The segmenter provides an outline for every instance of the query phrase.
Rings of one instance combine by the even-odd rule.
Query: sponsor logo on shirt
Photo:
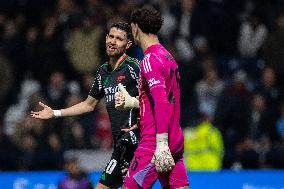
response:
[[[106,99],[106,102],[109,102],[114,101],[114,96],[115,94],[118,90],[118,86],[114,87],[108,87],[104,88],[105,95]]]
[[[162,83],[160,81],[155,79],[156,78],[152,78],[150,79],[149,79],[148,83],[149,87],[152,87],[154,85]]]

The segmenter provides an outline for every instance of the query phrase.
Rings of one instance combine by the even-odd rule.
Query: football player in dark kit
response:
[[[100,189],[117,188],[121,186],[134,152],[137,146],[139,134],[139,130],[132,130],[128,132],[125,132],[120,129],[129,128],[136,124],[139,113],[138,111],[133,109],[119,110],[115,109],[115,100],[114,95],[119,90],[118,83],[120,87],[124,86],[131,96],[139,96],[138,87],[138,82],[140,69],[137,60],[128,56],[125,51],[132,45],[132,37],[130,24],[120,22],[112,25],[106,37],[106,52],[109,58],[109,61],[101,66],[96,73],[94,82],[87,98],[82,102],[68,108],[58,110],[54,110],[41,102],[38,103],[44,108],[40,111],[36,112],[32,111],[30,116],[40,119],[48,119],[54,117],[79,115],[88,112],[93,111],[98,102],[105,96],[106,101],[106,105],[111,124],[114,143],[114,150],[111,159],[107,165],[96,188]]]

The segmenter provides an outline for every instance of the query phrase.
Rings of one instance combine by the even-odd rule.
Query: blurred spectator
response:
[[[241,24],[239,37],[238,44],[238,48],[240,53],[242,57],[256,57],[260,49],[265,41],[268,34],[268,30],[261,20],[260,15],[259,15],[255,13],[250,15],[249,19]]]
[[[238,162],[239,163],[238,168],[249,169],[255,169],[259,168],[259,155],[256,150],[255,147],[254,141],[250,138],[244,138],[244,140],[239,143],[236,148],[236,153],[235,155],[238,160],[238,161],[234,163],[232,168],[236,168],[233,166],[236,166]]]
[[[189,61],[180,60],[179,65],[179,70],[181,77],[180,86],[181,84],[181,125],[184,126],[188,125],[187,123],[193,120],[197,113],[198,106],[197,97],[198,99],[195,88],[197,82],[202,79],[202,75],[203,69],[207,69],[207,65],[204,64],[212,65],[215,67],[215,62],[214,58],[209,54],[211,54],[208,42],[203,36],[197,36],[193,39],[194,57]]]
[[[277,28],[277,29],[268,36],[268,39],[266,44],[264,48],[264,58],[266,62],[266,64],[272,67],[275,71],[277,75],[277,79],[279,87],[281,88],[281,92],[284,91],[284,62],[283,64],[284,56],[284,12],[281,12],[281,13],[276,20]]]
[[[20,150],[19,163],[19,169],[22,170],[35,170],[39,168],[38,165],[38,155],[39,151],[38,144],[35,138],[32,134],[28,133],[26,133],[21,136],[19,146]]]
[[[71,33],[70,39],[70,43],[69,54],[71,62],[77,72],[82,73],[91,72],[95,72],[99,65],[99,63],[102,59],[101,54],[105,54],[101,52],[102,47],[104,44],[102,40],[103,36],[103,32],[102,28],[98,25],[96,25],[90,17],[84,17],[82,23],[82,27],[75,28]]]
[[[188,169],[192,171],[211,171],[220,170],[222,167],[222,162],[224,149],[222,136],[219,130],[213,126],[208,117],[205,113],[201,113],[199,121],[195,126],[184,129],[185,144],[184,142],[185,148],[185,162]]]
[[[3,124],[0,122],[0,162],[0,170],[13,170],[17,169],[17,166],[19,154],[19,150],[15,144],[13,142],[8,135],[5,134],[3,128]]]
[[[179,61],[188,62],[194,57],[194,51],[192,45],[190,41],[192,38],[190,31],[191,31],[191,21],[193,12],[196,5],[196,0],[180,0],[179,3],[178,11],[175,11],[177,19],[177,27],[175,33],[172,37],[175,37],[175,45],[177,52],[177,58]]]
[[[280,106],[280,116],[277,121],[276,126],[278,137],[280,138],[281,144],[282,142],[284,146],[284,104],[283,102]]]
[[[65,102],[65,100],[70,93],[67,87],[66,81],[64,73],[60,72],[53,72],[50,76],[48,85],[44,88],[42,92],[44,97],[46,98],[51,107],[56,108],[63,107]]]
[[[63,168],[64,159],[63,155],[64,153],[64,149],[59,137],[61,137],[57,134],[55,133],[51,133],[47,136],[46,141],[47,144],[46,144],[39,154],[39,168],[45,170],[59,170]]]
[[[199,107],[199,111],[202,112],[206,113],[206,116],[207,114],[211,122],[214,118],[215,112],[217,105],[218,100],[223,90],[224,86],[224,85],[223,81],[218,78],[218,74],[216,69],[212,68],[206,68],[208,69],[204,69],[203,77],[201,81],[199,81],[196,85],[196,90],[198,101]]]
[[[0,51],[0,68],[1,66],[0,73],[0,89],[1,87],[0,94],[0,114],[3,115],[4,113],[3,111],[5,106],[3,105],[8,105],[7,101],[6,103],[5,101],[10,90],[14,79],[14,77],[12,73],[12,69],[11,64],[5,56]],[[0,117],[2,117],[1,115]]]
[[[75,158],[70,158],[68,159],[67,159],[65,164],[66,176],[59,181],[58,188],[61,189],[75,189],[73,188],[80,189],[93,189],[93,186],[91,181],[89,177],[86,173],[81,170],[80,165],[77,159]]]
[[[233,149],[239,140],[243,138],[248,128],[249,118],[249,107],[250,93],[246,85],[246,75],[244,71],[239,71],[235,73],[232,84],[225,87],[225,88],[218,101],[215,117],[215,122],[216,126],[220,129],[224,137],[224,141],[226,149]]]
[[[41,69],[37,70],[41,82],[47,83],[49,77],[53,72],[58,71],[62,72],[66,75],[70,76],[73,72],[72,66],[70,65],[65,48],[65,32],[61,27],[60,29],[60,24],[58,20],[57,15],[53,14],[46,17],[44,17],[42,30],[40,30],[38,50],[38,63]]]
[[[91,143],[93,147],[96,147],[100,149],[101,150],[106,150],[111,149],[113,140],[111,132],[111,126],[109,120],[108,122],[109,118],[105,107],[101,101],[97,106],[96,108],[98,111],[96,119],[96,125],[95,130],[93,130],[91,138]]]
[[[158,2],[160,6],[162,16],[164,19],[163,24],[159,33],[161,37],[163,45],[164,45],[168,48],[174,50],[173,47],[173,39],[174,31],[176,28],[176,18],[174,14],[176,12],[172,11],[173,7],[172,3],[168,0],[159,0]]]
[[[271,67],[267,66],[268,67],[263,68],[261,75],[261,81],[260,79],[255,88],[255,92],[258,93],[262,94],[265,99],[266,103],[267,112],[269,115],[270,116],[275,119],[278,115],[279,110],[278,105],[282,96],[277,85],[276,84],[276,76],[275,72]]]
[[[27,68],[32,74],[36,79],[41,79],[42,76],[39,74],[42,73],[38,70],[41,70],[42,66],[39,61],[39,57],[40,58],[38,53],[39,43],[39,35],[40,35],[38,27],[34,26],[33,26],[26,28],[26,32],[24,42],[24,52],[23,61],[27,66]]]
[[[250,114],[249,119],[248,136],[254,140],[258,141],[259,140],[263,137],[267,137],[271,140],[276,140],[276,139],[275,118],[271,116],[270,116],[266,106],[266,102],[264,97],[260,94],[255,94],[252,96],[251,103]]]
[[[73,124],[69,126],[71,129],[71,131],[70,136],[67,137],[66,146],[67,149],[88,149],[90,147],[88,139],[88,137],[86,137],[86,134],[84,129],[80,123],[78,122],[74,122]]]
[[[16,97],[18,102],[17,103],[10,106],[6,112],[4,116],[4,130],[6,134],[12,136],[15,132],[18,123],[20,123],[22,119],[24,119],[27,109],[28,111],[29,105],[29,100],[33,94],[37,93],[40,89],[40,85],[39,85],[38,81],[31,79],[27,79],[22,81],[20,90]]]

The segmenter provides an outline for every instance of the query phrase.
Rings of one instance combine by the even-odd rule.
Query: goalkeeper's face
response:
[[[132,44],[131,40],[127,38],[127,34],[126,32],[115,27],[112,27],[106,37],[106,52],[109,57],[118,56],[122,55],[131,45]]]

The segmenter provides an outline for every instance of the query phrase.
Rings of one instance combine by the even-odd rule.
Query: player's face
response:
[[[127,38],[127,34],[126,32],[115,27],[114,27],[112,28],[111,28],[107,36],[106,37],[106,51],[107,55],[111,57],[116,56],[122,55],[131,45],[131,41]]]
[[[134,39],[134,41],[137,45],[139,43],[138,32],[138,25],[133,23],[131,23],[132,34]]]

